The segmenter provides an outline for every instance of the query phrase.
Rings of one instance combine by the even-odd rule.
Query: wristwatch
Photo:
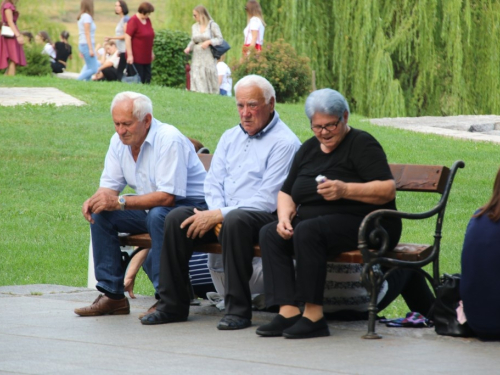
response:
[[[125,198],[126,197],[122,195],[118,197],[118,202],[120,205],[120,210],[124,211],[125,209],[126,202]]]

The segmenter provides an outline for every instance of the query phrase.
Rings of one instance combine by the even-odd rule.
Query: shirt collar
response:
[[[244,134],[248,135],[249,138],[259,138],[263,136],[273,128],[279,121],[279,115],[276,110],[273,113],[273,117],[269,123],[259,132],[254,135],[250,136],[240,123],[239,125]]]
[[[155,144],[154,143],[154,139],[157,132],[158,127],[157,120],[153,118],[152,119],[152,120],[148,134],[144,142],[144,143],[148,143],[151,145]]]

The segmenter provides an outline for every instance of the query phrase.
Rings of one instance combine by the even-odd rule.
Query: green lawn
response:
[[[213,96],[154,86],[131,86],[120,83],[81,82],[54,78],[5,77],[1,76],[0,86],[39,87],[55,87],[86,102],[86,106],[78,107],[32,106],[0,107],[0,135],[2,142],[0,149],[0,204],[2,235],[0,239],[0,285],[48,283],[86,287],[89,233],[88,225],[81,215],[81,203],[97,189],[107,147],[114,130],[109,111],[110,100],[118,92],[133,88],[153,99],[155,117],[162,121],[175,125],[185,134],[198,139],[213,151],[222,132],[238,123],[239,118],[232,98]],[[352,115],[350,125],[369,131],[381,142],[391,163],[441,164],[450,166],[457,159],[465,160],[466,168],[459,171],[453,187],[444,224],[442,247],[442,272],[459,272],[461,246],[466,225],[471,214],[489,198],[495,174],[498,168],[498,145],[453,139],[383,127],[372,126],[359,116]],[[277,109],[283,119],[304,142],[311,135],[302,105],[277,104]],[[398,194],[398,209],[412,212],[427,210],[436,202],[437,196],[423,197],[410,193]],[[404,230],[403,241],[431,243],[432,223],[412,222]],[[136,284],[136,293],[151,294],[154,290],[142,272]],[[389,316],[403,314],[406,308],[399,301],[385,313]]]

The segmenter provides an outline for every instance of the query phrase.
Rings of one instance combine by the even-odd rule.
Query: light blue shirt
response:
[[[79,35],[79,39],[78,43],[81,44],[87,44],[87,40],[86,39],[84,25],[85,23],[89,23],[91,24],[90,31],[91,41],[92,45],[95,45],[95,36],[96,26],[92,17],[87,13],[83,13],[77,23],[78,25]]]
[[[224,217],[230,211],[237,208],[249,210],[256,210],[270,213],[275,211],[277,206],[277,195],[289,171],[294,155],[300,146],[300,142],[296,135],[281,121],[277,112],[275,110],[273,120],[260,132],[253,136],[249,136],[240,125],[227,130],[222,136],[215,151],[205,182],[205,198],[209,209],[220,209]]]
[[[121,192],[128,184],[138,195],[142,195],[158,191],[174,195],[177,202],[187,197],[203,200],[204,196],[203,186],[206,173],[204,167],[196,153],[193,144],[178,129],[171,125],[165,124],[153,119],[149,132],[141,147],[136,163],[133,158],[131,147],[123,144],[116,132],[112,137],[105,161],[104,169],[100,181],[100,186]]]

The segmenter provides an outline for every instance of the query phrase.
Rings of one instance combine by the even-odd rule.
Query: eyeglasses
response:
[[[326,124],[325,126],[317,125],[310,126],[313,131],[314,132],[318,134],[322,132],[322,130],[326,130],[328,132],[334,131],[338,126],[342,119],[343,118],[339,118],[339,120],[335,123]]]

